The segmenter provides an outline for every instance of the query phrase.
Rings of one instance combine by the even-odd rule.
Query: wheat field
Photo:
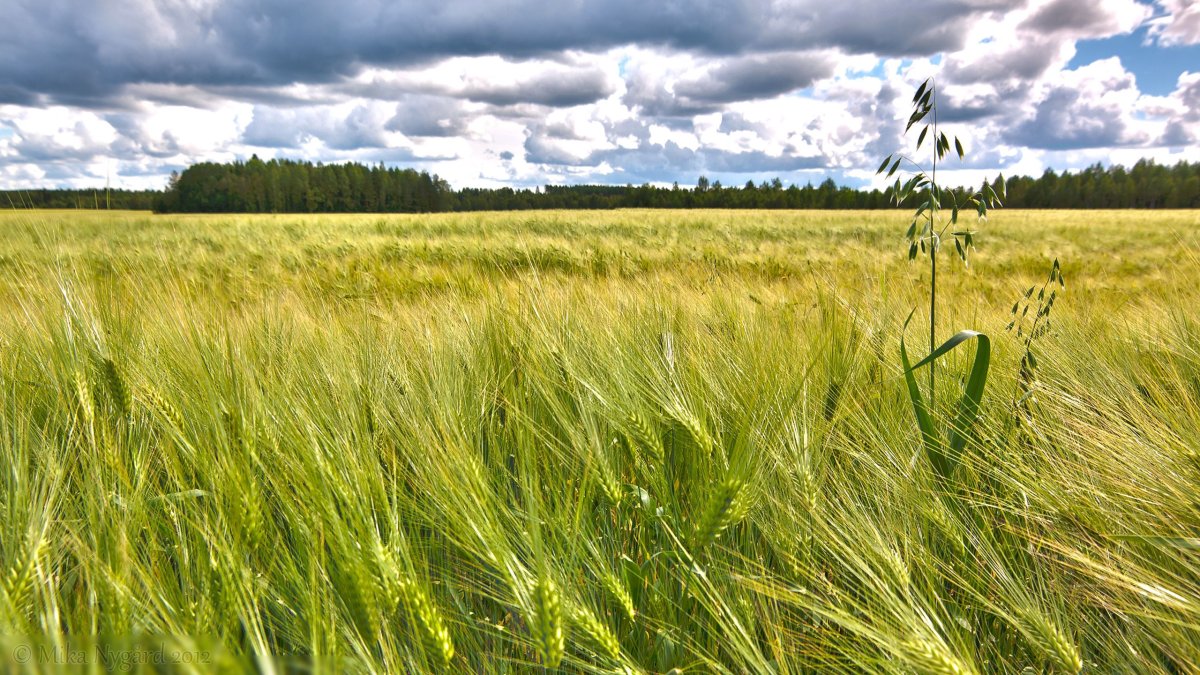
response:
[[[928,270],[907,262],[902,212],[619,211],[385,216],[156,216],[134,212],[8,211],[0,215],[0,655],[7,670],[75,672],[68,656],[133,672],[843,673],[1196,672],[1200,659],[1200,319],[1200,212],[998,211],[979,227],[970,267],[947,260],[939,273],[939,336],[969,327],[992,337],[992,368],[979,421],[952,487],[937,479],[922,450],[898,355],[904,318],[927,302]],[[1030,287],[1041,288],[1056,257],[1065,278],[1046,329],[1035,332],[1033,380],[1020,376],[1027,334],[1005,329]],[[956,351],[939,366],[935,414],[947,417],[970,362]],[[151,645],[166,663],[112,663]],[[924,354],[921,311],[907,329],[909,350]]]

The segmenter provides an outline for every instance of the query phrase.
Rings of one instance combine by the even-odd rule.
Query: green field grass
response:
[[[0,657],[9,669],[74,671],[65,657],[163,654],[174,671],[725,673],[1195,672],[1200,659],[1200,278],[1200,212],[997,212],[980,227],[970,269],[947,263],[940,274],[939,334],[972,327],[993,337],[992,373],[978,428],[952,490],[936,480],[923,452],[899,364],[900,329],[909,311],[926,303],[926,268],[906,262],[902,212],[543,212],[376,216],[208,216],[12,211],[0,214],[0,628]],[[1057,256],[1067,277],[1048,332],[1036,342],[1038,384],[1028,406],[1016,406],[1021,342],[1005,330],[1014,301],[1045,278]],[[939,366],[939,411],[949,410],[969,364],[965,353]],[[911,350],[928,334],[918,315],[909,329]]]

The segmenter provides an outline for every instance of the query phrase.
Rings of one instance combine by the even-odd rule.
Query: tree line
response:
[[[383,165],[371,166],[356,163],[328,164],[273,159],[265,162],[254,156],[248,161],[223,164],[203,163],[192,165],[180,174],[173,174],[154,210],[161,212],[292,212],[317,213],[346,212],[433,212],[449,210],[452,191],[448,183],[434,175],[410,169],[390,168]]]
[[[163,193],[157,190],[96,189],[41,189],[0,191],[0,208],[89,209],[150,210],[156,207]]]
[[[245,162],[196,164],[173,176],[166,190],[157,191],[101,190],[34,190],[6,192],[9,206],[45,208],[106,208],[153,209],[159,212],[289,212],[312,213],[351,212],[426,212],[551,209],[684,208],[779,209],[880,209],[894,206],[882,191],[840,187],[830,178],[817,185],[784,185],[780,179],[729,187],[701,175],[695,187],[612,185],[548,186],[530,189],[496,188],[464,188],[456,190],[435,174],[380,165],[325,164],[287,160],[262,161],[256,156]],[[1143,159],[1131,167],[1094,165],[1081,171],[1057,173],[1049,169],[1039,178],[1020,176],[1007,178],[1005,206],[1012,208],[1200,208],[1200,163],[1179,162],[1171,167]],[[999,187],[999,176],[991,185]]]

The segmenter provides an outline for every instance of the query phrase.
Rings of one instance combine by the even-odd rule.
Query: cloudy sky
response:
[[[437,172],[455,187],[584,183],[693,183],[700,174],[728,183],[771,178],[800,183],[832,177],[842,184],[867,185],[880,159],[899,145],[911,93],[924,78],[935,75],[943,92],[941,119],[967,144],[968,160],[952,179],[970,183],[997,172],[1030,174],[1152,157],[1161,162],[1200,161],[1200,0],[359,0],[0,0],[6,35],[0,43],[0,188],[111,184],[129,188],[161,187],[170,171],[200,160],[224,161],[258,156],[396,164]]]

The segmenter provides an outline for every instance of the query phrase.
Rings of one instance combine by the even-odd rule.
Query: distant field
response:
[[[552,285],[652,281],[655,285],[745,283],[789,287],[834,275],[854,281],[838,291],[858,294],[871,287],[859,281],[918,282],[922,268],[909,266],[903,254],[904,213],[873,211],[691,211],[625,210],[398,215],[154,215],[140,212],[0,211],[0,265],[49,283],[54,273],[92,279],[100,269],[117,273],[111,278],[141,289],[207,286],[202,295],[242,301],[286,292],[325,302],[351,297],[381,303],[431,299],[429,294],[477,297],[500,286],[526,286],[534,274]],[[1159,292],[1192,284],[1187,269],[1178,267],[1200,243],[1200,211],[998,211],[980,227],[973,269],[946,277],[964,283],[973,301],[978,292],[1006,296],[1059,256],[1073,280],[1084,288],[1121,294],[1148,289]]]
[[[970,327],[991,335],[994,353],[979,435],[968,447],[953,495],[937,482],[923,454],[899,363],[900,326],[925,301],[928,269],[906,261],[903,212],[624,211],[410,215],[244,216],[48,211],[0,212],[0,468],[0,632],[41,645],[157,642],[210,653],[209,670],[310,666],[323,670],[403,672],[540,672],[547,662],[566,672],[1077,672],[1193,672],[1200,659],[1200,266],[1200,211],[999,211],[979,227],[970,267],[942,257],[939,335]],[[1038,385],[1018,407],[1019,338],[1004,329],[1021,294],[1043,281],[1058,257],[1067,282],[1035,347]],[[947,416],[969,364],[964,353],[939,366],[939,410]],[[923,356],[921,311],[909,329],[909,348]]]

